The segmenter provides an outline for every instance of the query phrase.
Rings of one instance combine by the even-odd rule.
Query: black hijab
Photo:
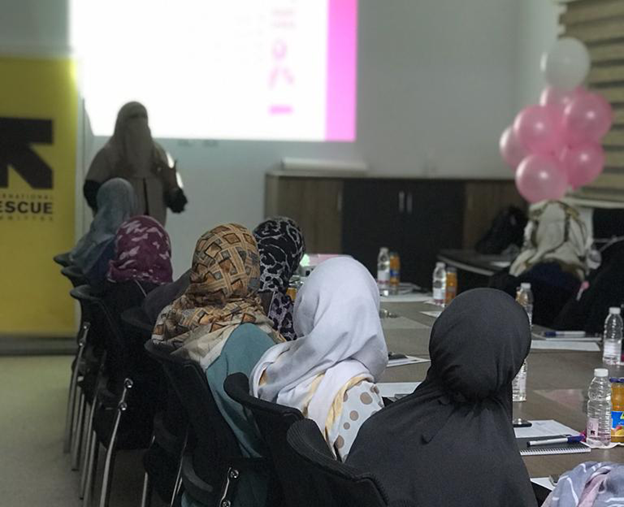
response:
[[[437,320],[433,328],[429,348],[432,364],[425,380],[413,393],[372,416],[361,428],[347,460],[347,464],[375,474],[386,488],[391,500],[410,499],[420,507],[442,506],[447,507],[524,507],[537,505],[529,477],[518,450],[512,424],[512,406],[511,383],[529,352],[531,339],[530,327],[525,312],[509,295],[495,289],[477,289],[463,293],[454,300]]]

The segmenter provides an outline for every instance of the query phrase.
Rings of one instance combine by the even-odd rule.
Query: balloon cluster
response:
[[[582,87],[590,68],[590,58],[586,45],[574,38],[562,38],[542,57],[541,67],[548,86],[542,93],[539,105],[528,106],[518,114],[513,124],[503,132],[500,141],[500,150],[505,162],[514,169],[516,186],[521,195],[528,201],[533,203],[548,199],[561,199],[570,186],[576,189],[593,181],[603,170],[605,156],[600,142],[610,129],[613,121],[613,114],[610,104],[600,95],[589,91]]]

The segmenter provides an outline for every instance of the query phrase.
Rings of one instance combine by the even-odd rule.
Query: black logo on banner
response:
[[[34,189],[53,189],[53,172],[51,167],[33,151],[31,145],[35,143],[44,144],[51,144],[53,140],[52,120],[12,118],[0,118],[0,188],[8,188],[8,181],[9,165]]]

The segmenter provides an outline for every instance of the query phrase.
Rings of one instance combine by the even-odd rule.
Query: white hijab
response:
[[[250,388],[253,395],[265,400],[299,409],[311,419],[324,431],[330,409],[338,393],[351,379],[362,378],[376,382],[387,365],[387,349],[379,316],[380,299],[376,282],[362,264],[350,258],[334,258],[326,261],[317,267],[297,294],[294,309],[294,324],[297,340],[276,345],[268,350],[259,361],[252,372],[250,380]]]
[[[590,241],[586,226],[577,209],[562,201],[549,201],[532,205],[529,211],[529,221],[525,229],[525,242],[522,250],[510,268],[510,274],[517,277],[538,263],[551,261],[559,263],[563,269],[576,275],[580,280],[584,280],[587,270],[586,258],[589,250]]]

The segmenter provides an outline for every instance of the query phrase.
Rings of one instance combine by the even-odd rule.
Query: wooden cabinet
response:
[[[281,215],[292,218],[301,226],[306,242],[306,248],[309,253],[342,253],[342,195],[343,183],[342,179],[324,178],[279,177],[267,174],[265,194],[265,215],[268,217]]]
[[[271,173],[266,176],[266,216],[284,215],[295,219],[300,225],[306,238],[308,253],[346,253],[359,260],[375,275],[379,247],[385,246],[400,253],[402,265],[402,279],[428,288],[431,284],[431,276],[438,252],[443,249],[474,248],[476,243],[490,227],[493,219],[500,210],[512,204],[526,209],[526,204],[516,191],[513,180],[410,179],[357,177],[322,177]]]

